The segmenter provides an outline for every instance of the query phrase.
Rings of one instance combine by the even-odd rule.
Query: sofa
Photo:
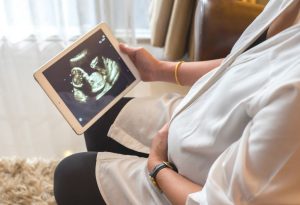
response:
[[[256,17],[263,10],[264,6],[263,4],[250,3],[236,0],[199,0],[196,4],[196,8],[194,18],[194,55],[193,60],[207,60],[225,57],[230,51],[234,44],[245,29]]]

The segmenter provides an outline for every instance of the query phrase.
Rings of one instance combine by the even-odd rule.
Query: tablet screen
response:
[[[69,52],[62,58],[56,62],[43,72],[44,75],[66,105],[73,114],[79,123],[84,126],[107,105],[133,82],[136,80],[135,78],[101,29],[100,29],[79,45]]]

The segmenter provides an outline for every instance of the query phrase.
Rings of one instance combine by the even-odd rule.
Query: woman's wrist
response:
[[[177,172],[177,169],[173,163],[165,161],[162,161],[164,162],[158,164],[150,171],[149,172],[149,177],[154,187],[156,187],[161,193],[162,191],[158,183],[156,177],[157,179],[157,175],[165,169],[171,169],[173,171]]]
[[[163,160],[153,159],[150,157],[148,159],[147,168],[150,173],[154,168],[155,166],[163,162]]]
[[[175,83],[174,75],[174,71],[176,64],[176,62],[160,61],[159,60],[159,65],[157,71],[157,79],[158,81],[162,81],[166,82]]]

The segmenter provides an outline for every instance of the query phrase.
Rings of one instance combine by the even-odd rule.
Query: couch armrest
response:
[[[263,10],[264,6],[260,5],[242,2],[234,0],[199,0],[197,6],[195,16],[195,54],[196,60],[206,60],[220,58],[225,57],[230,51],[234,44],[242,33],[246,28],[256,17],[259,13]]]

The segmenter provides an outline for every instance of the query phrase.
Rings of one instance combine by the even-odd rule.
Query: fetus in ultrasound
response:
[[[119,66],[117,62],[109,58],[102,56],[92,56],[86,48],[74,57],[70,59],[71,73],[70,72],[71,82],[72,87],[73,85],[73,90],[72,90],[75,100],[81,103],[85,103],[89,100],[98,100],[110,90],[118,79],[120,74],[120,70]]]

